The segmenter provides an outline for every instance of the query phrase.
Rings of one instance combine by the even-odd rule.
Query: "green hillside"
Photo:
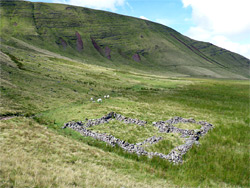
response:
[[[143,20],[127,17],[106,12],[64,5],[25,2],[21,1],[1,1],[0,12],[1,25],[0,76],[0,187],[120,187],[160,187],[250,187],[249,152],[250,113],[249,104],[249,62],[246,58],[206,43],[194,41],[164,26]],[[145,120],[149,123],[144,126],[115,121],[88,128],[99,133],[111,134],[120,139],[133,143],[141,142],[150,137],[155,136],[164,138],[154,145],[143,146],[149,151],[167,154],[172,149],[184,143],[185,139],[180,134],[161,132],[151,124],[156,121],[165,121],[176,116],[209,122],[215,127],[198,140],[200,145],[195,144],[183,157],[183,164],[174,164],[158,157],[149,158],[126,152],[118,147],[112,147],[103,142],[81,134],[69,128],[61,129],[66,122],[100,118],[110,112],[115,112],[136,119]],[[200,129],[200,125],[192,123],[177,123],[175,127],[191,130]],[[95,102],[99,98],[103,98],[101,103]],[[111,95],[108,99],[103,95]]]
[[[149,72],[154,74],[199,77],[230,78],[238,78],[240,79],[249,78],[249,70],[250,60],[231,52],[208,43],[199,42],[186,37],[168,27],[148,21],[107,12],[94,10],[86,8],[57,4],[35,3],[20,1],[7,1],[1,0],[0,9],[1,15],[1,37],[2,49],[5,50],[5,45],[13,46],[18,45],[15,40],[16,38],[38,47],[49,50],[53,52],[91,64],[96,64],[108,67],[130,70],[135,69],[144,72]]]

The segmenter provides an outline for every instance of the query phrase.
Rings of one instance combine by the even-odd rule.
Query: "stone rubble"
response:
[[[115,119],[122,122],[129,124],[136,124],[141,126],[145,126],[147,123],[147,121],[144,121],[142,120],[129,118],[116,113],[110,112],[113,113]]]
[[[87,127],[91,127],[96,125],[108,123],[112,120],[115,119],[122,122],[129,124],[136,124],[140,126],[146,126],[144,125],[148,123],[147,122],[142,120],[135,119],[129,118],[113,112],[111,112],[105,116],[102,117],[98,119],[93,119],[87,120],[86,118],[86,122],[83,123],[83,125]]]
[[[101,141],[105,142],[110,145],[113,146],[117,145],[123,149],[127,151],[132,153],[136,153],[139,155],[146,155],[147,153],[143,148],[138,146],[134,144],[131,144],[127,142],[114,137],[115,136],[109,135],[108,135],[105,133],[96,133],[90,130],[88,130],[84,123],[80,122],[76,122],[72,121],[65,124],[62,128],[66,128],[67,127],[72,129],[78,132],[84,136],[88,136]]]
[[[88,136],[93,138],[104,142],[112,146],[116,146],[116,145],[120,147],[124,150],[131,153],[135,153],[138,155],[143,155],[147,156],[151,158],[155,156],[165,159],[175,164],[179,164],[183,162],[181,157],[186,154],[188,150],[192,148],[193,144],[199,144],[198,140],[200,137],[205,135],[209,130],[213,128],[213,125],[203,121],[196,122],[194,119],[187,119],[180,117],[175,117],[167,121],[163,121],[153,122],[153,126],[157,127],[159,130],[159,132],[174,133],[178,133],[182,135],[182,137],[187,137],[184,144],[180,145],[173,149],[170,153],[166,155],[161,153],[153,152],[148,152],[141,146],[145,144],[154,144],[162,140],[162,137],[157,137],[155,136],[151,137],[140,143],[132,144],[120,139],[114,137],[105,133],[96,133],[86,128],[101,124],[108,123],[112,120],[115,119],[122,122],[127,123],[131,123],[136,124],[140,126],[144,126],[148,122],[141,120],[129,118],[113,112],[112,112],[101,118],[97,119],[86,120],[85,122],[80,122],[82,121],[76,122],[72,121],[72,122],[65,123],[63,128],[67,127],[72,129],[78,132],[84,136]],[[201,129],[193,130],[182,129],[172,126],[178,123],[196,123],[202,125]]]
[[[174,117],[174,118],[164,121],[153,122],[153,126],[157,127],[159,131],[159,132],[174,133],[178,133],[182,135],[182,137],[185,137],[194,135],[198,133],[201,136],[205,135],[213,126],[213,125],[208,123],[204,121],[201,121],[197,122],[193,119],[187,119],[180,117]],[[181,129],[173,126],[174,124],[178,124],[179,123],[194,123],[202,125],[201,129],[197,130],[195,130]]]
[[[138,143],[135,144],[138,145],[143,145],[149,143],[150,144],[154,144],[160,141],[161,139],[162,141],[162,137],[158,137],[154,136],[149,138],[148,137],[145,141]]]

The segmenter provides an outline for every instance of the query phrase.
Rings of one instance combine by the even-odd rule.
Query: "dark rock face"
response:
[[[79,52],[83,50],[83,42],[81,38],[81,36],[77,31],[75,34],[77,38],[76,45],[77,45],[77,49]]]
[[[141,61],[140,55],[138,54],[134,54],[133,57],[132,57],[134,61],[139,62]]]
[[[65,50],[67,46],[67,43],[64,39],[60,38],[59,40],[61,45],[62,45]]]
[[[147,122],[142,120],[134,119],[127,117],[121,115],[114,112],[110,112],[110,113],[98,119],[87,120],[84,122],[76,122],[72,121],[72,122],[65,123],[63,128],[70,128],[78,132],[84,136],[88,136],[93,138],[107,143],[112,146],[116,145],[120,147],[124,150],[131,153],[135,153],[138,155],[143,155],[147,156],[151,158],[155,156],[165,159],[175,164],[179,164],[183,162],[181,157],[184,155],[192,148],[193,144],[199,144],[198,139],[208,133],[209,130],[213,128],[213,125],[203,121],[196,122],[194,119],[187,119],[180,117],[175,117],[167,121],[163,121],[153,122],[152,126],[154,126],[158,128],[160,132],[170,133],[173,132],[181,134],[181,137],[187,137],[184,144],[178,146],[173,149],[170,153],[166,155],[161,153],[153,152],[147,152],[142,145],[147,144],[154,144],[158,142],[164,138],[155,136],[148,138],[144,141],[140,143],[132,144],[120,139],[118,139],[111,135],[107,135],[106,133],[96,133],[92,131],[87,129],[88,128],[96,125],[109,123],[113,119],[127,123],[131,123],[136,124],[140,126],[144,126]],[[187,130],[178,128],[173,126],[173,125],[179,123],[194,123],[202,125],[201,129],[195,130]]]
[[[111,50],[108,46],[105,47],[105,51],[103,51],[103,50],[97,43],[92,36],[91,39],[92,43],[95,48],[101,55],[107,57],[105,58],[111,59],[111,54],[110,56]]]
[[[186,74],[197,75],[201,74],[200,69],[195,68],[202,65],[206,69],[213,71],[217,68],[221,67],[226,64],[226,71],[232,71],[236,73],[228,76],[241,78],[235,75],[241,75],[245,77],[250,77],[246,68],[250,63],[249,59],[222,49],[210,44],[187,39],[172,29],[167,27],[142,20],[138,22],[132,18],[127,19],[126,17],[106,12],[102,12],[80,7],[76,7],[65,5],[59,6],[62,8],[57,8],[58,5],[54,4],[36,3],[24,1],[12,1],[4,0],[0,2],[0,7],[9,11],[4,11],[1,15],[4,19],[11,20],[10,24],[15,28],[24,28],[14,32],[8,33],[14,37],[23,36],[26,41],[39,40],[44,47],[52,45],[55,43],[60,44],[60,42],[56,36],[62,37],[67,43],[67,48],[71,47],[79,51],[91,48],[93,43],[85,43],[85,36],[92,36],[99,45],[104,43],[102,55],[105,57],[105,45],[112,49],[112,59],[117,55],[121,55],[121,61],[126,62],[130,61],[154,63],[154,67],[149,64],[145,64],[146,67],[151,67],[158,71],[164,67],[161,62],[163,57],[169,57],[173,51],[178,52],[180,58],[185,62],[187,55],[191,55],[186,65],[192,65],[194,61],[197,62],[197,66],[194,67],[190,73],[186,72]],[[175,58],[169,58],[165,65],[176,65]],[[157,46],[155,42],[152,42],[155,31],[157,34],[157,40],[163,40]],[[179,48],[177,49],[166,41],[173,41],[178,42]],[[22,19],[26,22],[28,27],[34,30],[26,29],[20,25]],[[213,74],[201,71],[206,76],[217,77],[218,74]],[[145,51],[150,55],[136,51],[142,47],[146,47]],[[65,55],[72,55],[70,50],[65,50],[61,49]],[[76,30],[81,34],[82,40],[78,37],[78,44],[76,45],[77,36]],[[203,64],[209,60],[215,67]],[[172,70],[175,73],[182,73],[181,69]],[[2,28],[9,27],[5,23]],[[15,21],[19,26],[14,27]],[[96,51],[93,47],[90,51]],[[160,38],[161,34],[166,37]],[[34,34],[33,30],[38,32]],[[134,46],[138,46],[135,50]],[[172,55],[178,54],[174,52]],[[79,53],[78,55],[84,55]],[[237,72],[235,69],[237,66]]]
[[[102,48],[98,45],[94,39],[94,38],[91,37],[91,40],[94,47],[102,56],[103,52]]]
[[[111,57],[110,52],[111,54],[111,49],[110,48],[106,46],[105,49],[105,57],[108,57],[106,58],[111,59]]]

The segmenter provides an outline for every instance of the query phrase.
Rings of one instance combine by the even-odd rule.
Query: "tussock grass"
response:
[[[1,64],[0,84],[1,98],[1,116],[15,114],[34,118],[35,122],[25,118],[16,118],[6,121],[1,121],[1,145],[0,149],[1,171],[1,184],[5,187],[11,186],[24,187],[85,187],[158,187],[181,186],[198,187],[224,187],[249,187],[249,118],[249,81],[182,78],[172,78],[125,71],[119,71],[94,65],[87,65],[72,59],[55,56],[47,51],[38,51],[28,47],[20,48],[14,45],[10,46],[4,44],[0,47],[5,51],[22,60],[24,70],[18,69],[11,59],[0,58]],[[165,161],[158,158],[149,159],[124,152],[118,148],[113,148],[91,138],[83,137],[78,133],[68,129],[61,129],[64,123],[73,120],[79,120],[99,118],[112,111],[114,111],[123,115],[148,121],[149,126],[153,121],[170,119],[175,116],[204,120],[213,124],[215,128],[204,137],[200,139],[200,146],[194,146],[184,157],[185,164],[179,166],[174,166]],[[97,126],[92,129],[106,132],[130,141],[140,141],[149,136],[160,135],[154,128],[147,126],[143,129],[129,125],[115,123]],[[174,147],[179,141],[177,136],[163,135],[168,140],[148,147],[152,151],[168,152],[168,148]],[[91,97],[98,98],[108,94],[112,97],[100,104],[89,101]],[[181,126],[194,128],[192,124],[182,124]],[[1,57],[5,56],[0,52]]]
[[[148,138],[154,136],[158,137],[162,137],[162,139],[159,143],[151,145],[147,143],[142,145],[146,150],[147,151],[152,152],[150,151],[157,152],[167,154],[175,147],[184,143],[184,139],[180,138],[179,134],[172,133],[168,134],[164,133],[159,133],[157,128],[152,126],[153,125],[140,126],[133,124],[128,124],[114,120],[112,121],[111,121],[107,124],[103,124],[96,126],[88,128],[89,129],[94,131],[95,132],[111,134],[117,138],[121,139],[133,144],[145,141]]]
[[[101,150],[73,140],[57,134],[43,126],[38,124],[32,120],[24,118],[16,118],[16,119],[0,122],[0,137],[1,141],[0,144],[1,148],[0,157],[1,168],[0,179],[0,186],[4,187],[87,187],[155,187],[174,186],[169,181],[157,178],[142,170],[133,170],[139,166],[136,162],[122,158],[109,152],[105,152]],[[150,168],[145,163],[144,168]],[[121,165],[119,161],[123,161]]]

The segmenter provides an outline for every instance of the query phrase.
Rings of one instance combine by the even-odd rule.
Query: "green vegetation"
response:
[[[38,124],[32,120],[25,118],[16,118],[15,120],[0,122],[0,136],[1,140],[0,145],[1,150],[0,155],[1,170],[0,177],[0,186],[3,187],[115,187],[157,187],[172,186],[171,182],[151,175],[143,170],[144,168],[148,171],[153,169],[147,164],[139,164],[135,161],[122,158],[109,152],[105,152],[99,149],[57,134],[43,126]],[[122,159],[122,164],[120,163]]]
[[[19,59],[14,56],[6,52],[4,54],[8,55],[13,62],[17,64],[17,66],[19,69],[23,69],[23,64],[18,60]]]
[[[1,185],[30,186],[70,186],[73,181],[79,187],[84,177],[80,175],[86,173],[86,168],[80,168],[86,160],[91,162],[96,159],[84,155],[78,147],[87,147],[94,151],[102,152],[94,164],[98,164],[98,168],[91,173],[97,174],[99,168],[106,168],[108,163],[110,176],[115,172],[118,179],[123,177],[123,173],[132,175],[139,184],[151,187],[157,182],[170,182],[171,186],[248,186],[249,168],[248,162],[249,154],[248,136],[249,128],[249,82],[247,81],[170,78],[161,76],[122,71],[85,64],[60,56],[56,57],[47,52],[33,51],[29,49],[23,49],[12,46],[11,50],[2,44],[3,51],[18,57],[24,66],[23,70],[18,69],[8,56],[1,52],[1,115],[16,114],[27,116],[33,116],[38,123],[52,129],[49,133],[53,139],[49,143],[55,150],[58,146],[61,151],[54,157],[54,151],[39,148],[48,136],[40,130],[43,128],[33,121],[25,118],[16,118],[1,122],[1,147],[1,160],[8,161],[1,172]],[[149,159],[125,153],[118,148],[112,148],[98,141],[84,137],[70,129],[61,129],[64,123],[73,120],[83,120],[87,118],[96,118],[101,117],[112,110],[130,117],[147,120],[149,124],[157,120],[166,120],[175,116],[181,116],[187,118],[191,117],[197,120],[205,120],[215,125],[215,129],[199,141],[202,143],[199,147],[195,146],[186,154],[183,166],[174,166],[158,158]],[[138,126],[120,124],[115,122],[109,124],[101,125],[92,128],[101,132],[106,132],[130,141],[141,141],[150,136],[163,136],[167,139],[146,148],[151,151],[158,151],[166,153],[175,146],[181,143],[180,138],[175,135],[165,135],[157,132],[155,128],[147,125],[144,129]],[[21,152],[25,157],[23,161],[35,159],[38,168],[32,169],[26,165],[20,166],[15,162],[19,156],[12,153]],[[80,174],[65,179],[63,174],[50,176],[50,166],[60,171],[64,166],[66,171],[75,169],[75,173]],[[106,180],[95,181],[95,176],[91,176],[87,186],[112,186],[117,187],[118,183],[114,178],[111,184],[105,184]],[[90,97],[102,97],[107,94],[111,95],[110,99],[105,100],[100,104],[91,102]],[[36,184],[26,179],[29,173],[38,173]],[[198,125],[188,124],[178,124],[179,127],[191,129]],[[103,155],[112,155],[117,154],[112,162],[105,162],[109,160]],[[48,166],[36,171],[46,158]],[[36,148],[25,139],[41,143]],[[66,141],[58,141],[65,144],[54,144],[59,138]],[[63,153],[69,153],[69,158],[65,159]],[[128,187],[136,185],[125,182]],[[41,139],[36,139],[36,134],[40,135]],[[40,128],[32,128],[33,123],[37,126]],[[40,176],[52,179],[39,179]],[[8,148],[12,148],[10,152],[5,152]],[[20,146],[20,139],[24,145]],[[72,149],[76,152],[67,152]],[[9,169],[17,169],[15,172]]]
[[[99,65],[106,67],[110,67],[121,70],[127,70],[166,76],[198,77],[242,79],[250,78],[248,69],[250,64],[249,59],[210,44],[193,40],[184,36],[168,27],[148,21],[139,19],[91,9],[66,5],[42,3],[37,3],[22,1],[11,1],[2,0],[0,3],[0,14],[1,42],[11,46],[26,48],[31,44],[34,51],[34,46],[43,48],[55,53],[77,60],[84,63]],[[77,40],[76,31],[80,34],[83,45],[83,50],[77,50]],[[103,56],[106,47],[110,48],[111,60]],[[137,62],[132,59],[134,54],[139,54],[141,61]],[[91,38],[93,38],[97,46],[94,47]],[[26,42],[21,45],[19,40]]]
[[[1,42],[0,61],[1,67],[0,82],[1,102],[0,116],[19,116],[12,119],[0,121],[0,187],[123,187],[172,187],[176,186],[193,187],[249,187],[249,133],[250,129],[249,94],[249,80],[210,79],[198,78],[188,78],[178,77],[181,73],[165,72],[165,67],[158,64],[153,60],[151,65],[144,57],[141,63],[132,62],[129,58],[126,64],[124,59],[116,54],[111,54],[114,59],[109,61],[98,54],[87,39],[83,36],[86,51],[80,55],[73,47],[74,43],[67,40],[69,47],[65,51],[55,43],[57,29],[50,29],[38,24],[42,19],[36,22],[38,27],[34,28],[33,20],[28,17],[14,16],[22,11],[28,11],[33,5],[34,16],[39,17],[39,9],[44,15],[53,17],[57,14],[49,14],[45,11],[60,12],[69,6],[23,2],[17,5],[24,9],[14,7],[6,9],[1,6]],[[119,123],[115,121],[108,124],[92,127],[94,131],[106,132],[131,142],[140,142],[151,136],[163,136],[164,140],[152,146],[145,146],[148,150],[166,153],[171,149],[183,141],[178,135],[159,133],[156,128],[149,126],[153,121],[170,119],[175,116],[204,120],[213,124],[215,128],[204,137],[200,139],[200,145],[192,148],[185,156],[183,165],[173,165],[166,161],[156,158],[150,159],[127,153],[118,148],[113,148],[103,143],[88,137],[84,137],[70,129],[61,129],[64,123],[73,120],[79,120],[99,118],[112,111],[119,113],[129,117],[145,120],[150,124],[144,127]],[[143,39],[149,36],[154,36],[156,43],[165,35],[155,32],[149,32],[154,28],[161,30],[170,31],[170,29],[153,23],[116,15],[112,19],[121,19],[122,21],[148,25],[151,29],[144,28]],[[74,11],[79,12],[79,19],[83,16],[80,12],[89,12],[88,20],[93,21],[96,16],[106,16],[111,14],[98,11],[73,7],[70,11],[75,15]],[[248,77],[246,68],[238,68],[242,73],[234,68],[235,75],[223,70],[221,77],[239,78]],[[173,59],[178,52],[189,55],[188,51],[173,51],[176,49],[183,49],[180,45],[166,37],[165,43],[171,44],[173,48],[168,47]],[[128,31],[127,38],[120,38],[124,42],[134,34],[132,25],[130,30],[121,29],[113,30],[118,33]],[[98,98],[108,94],[111,98],[105,100],[101,103],[94,103],[90,101],[91,97]],[[194,124],[177,124],[178,127],[194,129],[199,128]],[[127,55],[131,49],[138,49],[129,41],[126,50],[121,50]],[[192,54],[186,59],[188,63],[196,59],[195,63],[200,62],[199,58]],[[155,56],[164,59],[165,55],[156,52]],[[177,66],[176,70],[183,73],[187,70]],[[10,23],[6,13],[14,15]],[[97,42],[101,42],[112,40],[111,36]],[[66,34],[71,30],[65,28],[65,36],[72,36]],[[199,72],[202,76],[209,69]],[[140,37],[136,42],[140,45],[147,43],[139,43]],[[189,75],[193,75],[197,69],[193,73],[190,69]],[[18,25],[14,27],[13,23],[17,21]],[[96,28],[101,29],[97,25],[93,24]],[[200,45],[206,43],[196,43]]]
[[[103,124],[89,128],[89,130],[93,130],[94,132],[103,133],[107,133],[112,135],[119,139],[124,140],[130,143],[137,143],[145,141],[148,138],[154,136],[158,137],[162,137],[162,139],[159,143],[151,145],[146,143],[142,146],[149,152],[152,151],[167,154],[175,147],[179,145],[184,144],[184,139],[182,138],[181,140],[180,135],[172,133],[173,134],[159,133],[157,128],[152,126],[153,125],[146,125],[145,127],[136,125],[134,124],[127,124],[114,120],[107,124]]]

